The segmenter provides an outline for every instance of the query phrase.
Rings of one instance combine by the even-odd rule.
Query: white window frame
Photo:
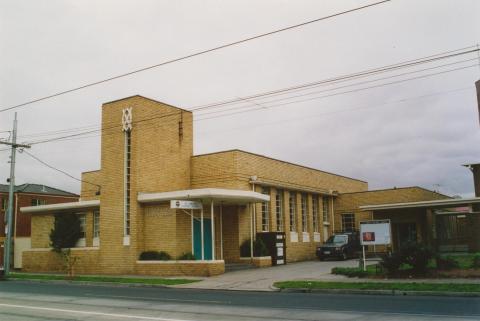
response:
[[[261,207],[261,221],[262,219],[261,225],[263,233],[264,232],[268,232],[269,230],[270,219],[269,221],[270,214],[270,206],[269,202],[262,202]],[[270,189],[267,187],[262,187],[262,194],[269,195],[270,195]]]
[[[284,222],[283,207],[284,191],[279,189],[276,190],[275,200],[275,204],[276,222],[276,229],[279,233],[284,231]]]
[[[296,204],[297,206],[296,197],[296,193],[292,191],[289,191],[289,216],[290,228],[290,232],[297,232],[296,213]]]

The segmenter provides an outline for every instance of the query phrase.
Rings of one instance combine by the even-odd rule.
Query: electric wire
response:
[[[24,149],[22,150],[24,151],[21,152],[26,154],[38,162],[49,168],[61,173],[77,181],[86,183],[87,184],[93,185],[99,188],[100,190],[101,186],[100,185],[87,181],[80,179],[68,173],[49,164],[40,159],[36,156],[32,154]]]
[[[184,56],[169,60],[153,65],[145,67],[97,81],[45,96],[8,107],[1,108],[0,113],[10,110],[26,106],[31,104],[49,99],[87,88],[129,76],[149,70],[188,59],[198,56],[230,47],[283,32],[301,27],[321,21],[336,17],[392,1],[393,0],[384,0],[336,13],[326,16],[278,29],[236,41],[228,43],[212,48],[200,51]]]

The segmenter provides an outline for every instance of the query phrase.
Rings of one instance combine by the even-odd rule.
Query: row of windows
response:
[[[100,215],[99,211],[94,211],[93,214],[93,237],[97,239],[100,235]],[[86,214],[80,214],[78,215],[80,222],[80,231],[81,233],[80,238],[85,238],[86,236]]]
[[[283,200],[284,191],[277,188],[275,195],[275,205],[276,231],[284,231],[283,221],[284,223]],[[288,201],[289,209],[289,219],[290,231],[294,232],[297,231],[297,192],[289,191]],[[312,204],[311,208],[313,227],[314,232],[320,232],[319,205],[320,199],[318,195],[312,195]],[[307,193],[301,193],[301,229],[304,233],[308,231],[308,213],[309,213],[307,197]],[[270,209],[269,202],[263,202],[261,209],[261,217],[262,231],[269,231],[270,221]],[[329,222],[330,212],[330,198],[327,196],[322,197],[323,211],[323,222]],[[262,187],[262,193],[270,196],[270,188],[266,187]]]
[[[46,200],[42,199],[31,199],[31,206],[47,205],[45,204],[47,204]],[[1,210],[6,211],[8,207],[8,198],[2,198],[1,201]]]

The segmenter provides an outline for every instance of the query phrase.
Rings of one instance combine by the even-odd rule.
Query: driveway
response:
[[[174,287],[208,289],[241,290],[268,291],[274,291],[271,287],[274,282],[288,280],[308,280],[336,278],[337,276],[331,275],[330,272],[333,267],[353,267],[358,266],[358,260],[349,260],[345,261],[311,261],[292,263],[286,265],[264,268],[259,268],[229,272],[222,275],[206,278],[199,282],[177,286]]]

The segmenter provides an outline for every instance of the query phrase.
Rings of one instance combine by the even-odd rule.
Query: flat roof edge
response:
[[[364,205],[359,207],[362,211],[379,210],[395,209],[412,208],[440,207],[447,206],[451,206],[468,205],[473,204],[480,203],[480,197],[473,197],[475,198],[449,199],[438,200],[424,201],[415,202],[395,203],[386,204],[370,205]]]

